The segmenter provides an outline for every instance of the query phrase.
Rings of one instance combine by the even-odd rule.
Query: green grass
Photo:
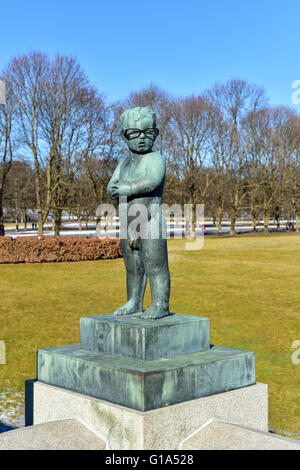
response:
[[[300,366],[292,363],[292,343],[300,338],[300,235],[296,233],[288,234],[210,238],[206,236],[204,249],[199,251],[185,251],[185,242],[180,240],[169,240],[169,258],[172,288],[171,293],[171,311],[179,313],[208,316],[211,320],[211,340],[213,344],[256,351],[257,381],[269,384],[269,426],[277,430],[285,430],[294,433],[300,433]],[[126,301],[125,286],[125,271],[123,259],[72,263],[17,265],[0,265],[1,302],[0,307],[0,340],[5,340],[7,351],[7,365],[0,365],[0,389],[11,388],[22,391],[24,380],[35,377],[36,351],[40,348],[79,342],[79,320],[81,316],[110,312]],[[145,306],[150,304],[149,288],[146,293]]]

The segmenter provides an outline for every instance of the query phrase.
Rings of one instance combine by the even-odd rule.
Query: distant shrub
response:
[[[114,259],[122,256],[119,239],[114,239],[110,238],[100,239],[96,237],[58,236],[60,237],[18,237],[14,240],[7,237],[0,237],[0,264],[19,263],[64,262],[105,259]]]

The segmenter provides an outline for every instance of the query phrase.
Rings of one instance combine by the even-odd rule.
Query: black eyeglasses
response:
[[[144,130],[142,130],[135,128],[131,128],[129,129],[123,130],[122,129],[121,134],[123,134],[127,140],[132,140],[138,138],[143,133],[147,138],[152,139],[156,138],[159,134],[159,130],[156,128],[148,128]]]

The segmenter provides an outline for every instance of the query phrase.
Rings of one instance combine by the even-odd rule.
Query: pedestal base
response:
[[[211,419],[218,419],[231,422],[262,431],[268,431],[268,398],[267,385],[257,383],[251,386],[185,402],[145,412],[138,411],[84,395],[41,383],[37,381],[32,384],[33,396],[33,424],[70,418],[75,418],[102,439],[106,444],[106,449],[119,450],[136,450],[140,449],[155,450],[178,450],[186,439]]]
[[[80,340],[81,348],[97,352],[149,361],[162,358],[170,358],[186,354],[208,350],[210,346],[210,323],[209,318],[182,314],[170,314],[169,316],[154,320],[145,319],[137,315],[119,316],[111,314],[102,314],[93,316],[81,317],[80,322]]]
[[[253,352],[221,347],[213,346],[208,350],[179,356],[148,361],[96,352],[80,348],[80,345],[70,345],[38,350],[38,380],[47,384],[57,386],[98,398],[141,411],[146,411],[170,405],[251,385],[255,383],[255,356]]]

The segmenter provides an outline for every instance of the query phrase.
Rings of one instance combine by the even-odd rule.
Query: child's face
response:
[[[156,137],[154,136],[150,138],[143,133],[141,133],[139,137],[129,140],[125,139],[126,142],[129,148],[133,153],[144,154],[149,153],[152,149]],[[137,129],[141,130],[150,129],[154,129],[155,127],[152,119],[145,118],[137,121],[129,119],[127,124],[128,124],[127,129]],[[130,131],[129,134],[132,132],[134,131]]]

